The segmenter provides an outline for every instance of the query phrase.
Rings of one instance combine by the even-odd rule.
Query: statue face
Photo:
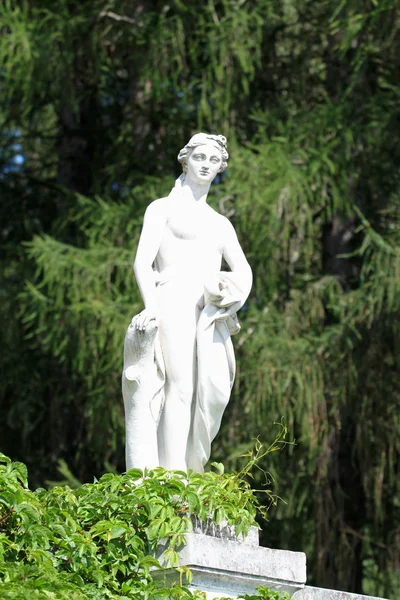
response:
[[[205,144],[194,148],[187,160],[187,170],[186,177],[191,181],[197,184],[207,184],[211,183],[217,174],[221,167],[222,161],[222,156],[220,150],[211,144]]]

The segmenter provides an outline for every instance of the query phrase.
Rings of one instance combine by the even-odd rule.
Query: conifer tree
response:
[[[331,3],[320,0],[211,0],[207,2],[74,1],[16,2],[1,0],[0,73],[1,118],[0,183],[2,194],[2,340],[1,451],[27,462],[37,484],[53,474],[61,458],[79,479],[88,480],[106,470],[123,470],[123,410],[119,389],[124,331],[141,304],[131,268],[145,206],[168,192],[178,171],[176,152],[199,129],[227,135],[231,157],[227,175],[213,187],[210,201],[232,221],[255,274],[252,294],[240,317],[244,330],[236,345],[238,372],[233,395],[213,454],[233,469],[256,436],[270,440],[269,428],[283,417],[297,443],[264,467],[275,476],[279,493],[286,501],[265,526],[264,540],[271,546],[308,551],[310,582],[323,586],[390,596],[398,586],[399,560],[400,271],[399,118],[399,7],[394,0]]]

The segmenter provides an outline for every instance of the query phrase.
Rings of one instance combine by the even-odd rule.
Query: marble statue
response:
[[[177,156],[184,170],[168,196],[154,201],[147,208],[133,269],[145,306],[144,310],[133,318],[126,334],[122,382],[126,421],[126,468],[151,468],[160,465],[168,469],[202,472],[210,456],[211,444],[219,429],[223,413],[228,403],[235,375],[235,360],[231,338],[240,328],[236,315],[248,296],[252,282],[252,273],[231,223],[207,204],[207,197],[212,180],[227,167],[228,156],[224,135],[195,134]],[[222,258],[228,265],[231,271],[221,271]]]

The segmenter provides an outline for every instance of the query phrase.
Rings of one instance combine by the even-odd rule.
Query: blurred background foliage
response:
[[[283,416],[297,444],[264,465],[275,476],[278,494],[286,500],[263,527],[263,544],[307,552],[310,584],[392,597],[400,586],[400,169],[400,9],[396,0],[263,0],[149,1],[0,0],[0,33],[1,347],[1,451],[28,464],[34,486],[62,476],[75,483],[124,468],[124,425],[120,386],[124,332],[133,314],[142,308],[131,268],[145,208],[150,201],[167,194],[180,170],[175,155],[196,130],[226,134],[231,155],[228,170],[212,188],[210,203],[232,221],[254,272],[254,289],[241,315],[242,331],[235,342],[239,370],[232,398],[212,454],[233,470],[256,436],[270,441],[272,424]]]

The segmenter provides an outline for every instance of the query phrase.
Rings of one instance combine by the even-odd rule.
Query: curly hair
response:
[[[184,174],[187,170],[187,160],[194,148],[201,145],[213,144],[221,152],[222,160],[221,166],[218,173],[222,172],[226,169],[229,156],[226,145],[227,141],[225,136],[219,135],[200,133],[196,133],[180,151],[177,157],[182,166]]]

